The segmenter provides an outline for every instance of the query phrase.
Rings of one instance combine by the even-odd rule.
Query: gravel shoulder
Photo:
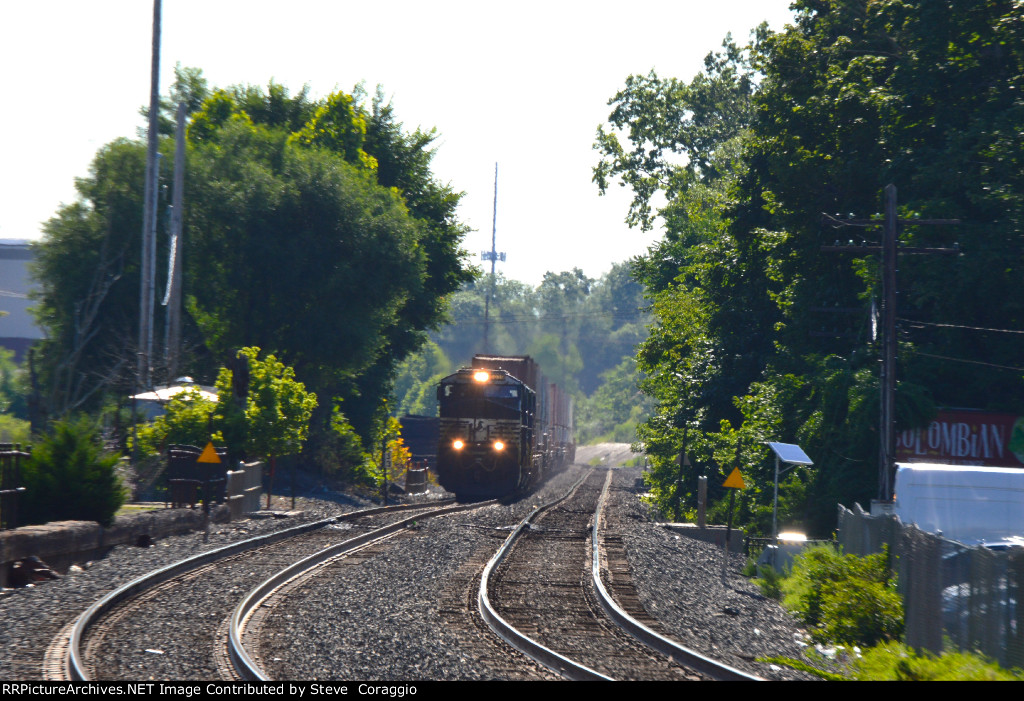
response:
[[[722,582],[722,548],[675,533],[658,525],[640,499],[643,489],[636,486],[641,474],[640,468],[621,468],[616,471],[609,499],[609,517],[621,520],[634,586],[645,609],[661,623],[670,636],[696,652],[721,660],[739,669],[773,680],[811,680],[816,678],[801,672],[759,662],[758,658],[782,656],[800,659],[804,632],[796,621],[777,602],[763,596],[754,582],[740,574],[747,558],[741,553],[730,553],[724,586]]]

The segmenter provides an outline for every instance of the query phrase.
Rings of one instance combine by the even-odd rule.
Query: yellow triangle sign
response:
[[[740,489],[745,489],[745,484],[738,468],[734,468],[722,486],[729,488]]]
[[[211,441],[209,442],[197,460],[200,463],[221,463],[221,460],[214,447]]]

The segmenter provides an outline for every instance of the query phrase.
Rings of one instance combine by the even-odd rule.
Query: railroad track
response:
[[[689,650],[654,631],[658,624],[645,613],[630,584],[624,548],[613,533],[607,539],[601,528],[601,513],[612,472],[590,472],[564,498],[540,508],[526,518],[489,563],[481,581],[479,600],[481,614],[498,635],[532,658],[572,680],[694,680],[707,679],[754,680],[751,676]],[[612,547],[602,547],[606,539]]]
[[[285,597],[317,575],[321,569],[339,558],[368,549],[378,548],[386,541],[425,519],[479,508],[496,503],[496,500],[467,505],[455,505],[432,509],[322,549],[284,568],[253,589],[233,610],[228,630],[227,648],[233,671],[241,679],[255,681],[271,681],[255,650],[259,647],[260,635],[269,610],[276,604],[275,600]]]
[[[635,597],[620,536],[603,528],[602,507],[612,473],[592,471],[561,498],[535,510],[507,539],[509,516],[540,500],[538,494],[493,510],[476,503],[477,514],[426,520],[447,510],[421,507],[410,520],[391,510],[385,515],[358,512],[272,536],[287,541],[237,544],[161,570],[121,588],[93,606],[64,637],[67,653],[55,645],[49,654],[50,666],[64,667],[66,678],[155,679],[549,679],[561,677],[590,679],[755,679],[689,652],[666,638]],[[411,607],[432,608],[432,622],[423,630],[403,619]],[[389,622],[368,633],[363,627],[367,608],[379,608]],[[119,632],[127,621],[146,621],[145,634]],[[519,631],[493,636],[494,618]],[[191,598],[204,602],[193,610],[187,603]],[[506,547],[488,563],[502,540]],[[390,552],[403,542],[401,557]]]
[[[53,679],[89,680],[94,678],[123,679],[155,678],[172,679],[220,679],[224,669],[217,666],[218,650],[217,633],[239,600],[251,587],[304,555],[312,555],[389,521],[402,520],[404,512],[435,510],[419,504],[359,511],[240,542],[188,559],[140,577],[97,601],[51,643],[47,658],[46,677]],[[197,608],[189,605],[190,599],[203,601]],[[201,588],[203,595],[191,592]]]

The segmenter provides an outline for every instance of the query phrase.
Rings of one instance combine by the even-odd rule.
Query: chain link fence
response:
[[[969,547],[902,523],[893,515],[871,516],[855,503],[853,511],[839,506],[838,540],[844,552],[861,556],[881,551],[888,544],[900,592],[904,599],[906,643],[939,654],[947,645],[962,651],[980,652],[1007,668],[1024,667],[1024,609],[1018,605],[1024,581],[1024,548]]]

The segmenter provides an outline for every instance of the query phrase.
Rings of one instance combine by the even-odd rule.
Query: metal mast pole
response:
[[[484,332],[483,349],[484,353],[490,352],[489,343],[490,330],[489,311],[490,301],[494,291],[494,283],[495,269],[497,257],[496,248],[496,217],[498,165],[496,162],[495,169],[493,214],[492,223],[492,248],[488,257],[491,262],[491,271],[488,290],[485,300],[485,309]]]
[[[159,105],[159,65],[161,0],[154,0],[151,75],[151,84],[147,146],[147,162],[143,224],[140,295],[140,324],[138,370],[138,381],[147,390],[151,384],[150,371],[152,359],[153,329],[153,309],[155,298],[155,272],[156,228],[158,127]]]

